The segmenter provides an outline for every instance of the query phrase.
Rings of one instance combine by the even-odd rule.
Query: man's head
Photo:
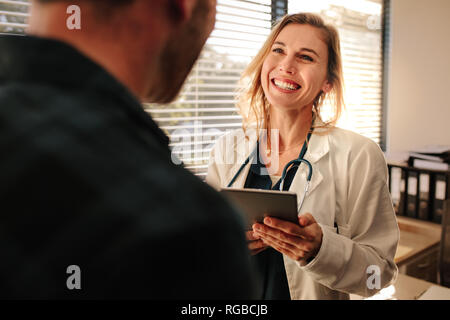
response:
[[[35,0],[32,9],[29,33],[39,36],[55,38],[69,43],[90,57],[114,75],[142,100],[158,103],[168,103],[176,97],[209,35],[214,28],[216,0],[69,0]],[[67,30],[66,21],[69,16],[66,9],[73,4],[79,5],[81,14],[81,30]]]
[[[191,16],[182,27],[173,32],[169,38],[162,52],[157,75],[158,80],[155,86],[152,87],[149,93],[149,98],[161,103],[166,103],[171,101],[178,93],[183,83],[198,57],[203,46],[214,27],[216,10],[216,0],[198,0],[192,10]],[[179,12],[180,6],[175,7],[175,2],[182,2],[180,1],[172,1],[174,8],[173,13],[178,11],[177,15],[185,15],[186,13]],[[174,17],[178,21],[181,17]]]

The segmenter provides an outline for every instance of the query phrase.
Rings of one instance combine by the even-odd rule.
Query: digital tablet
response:
[[[269,190],[249,189],[227,188],[223,188],[219,191],[222,194],[239,209],[245,214],[249,231],[253,223],[263,221],[264,217],[269,216],[296,223],[298,224],[297,199],[297,194],[293,192]]]

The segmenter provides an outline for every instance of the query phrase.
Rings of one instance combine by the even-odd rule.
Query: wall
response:
[[[387,136],[387,151],[392,152],[404,151],[427,144],[439,144],[450,145],[450,0],[392,0],[391,57],[388,91]]]

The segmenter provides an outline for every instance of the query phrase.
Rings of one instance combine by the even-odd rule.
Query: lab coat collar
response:
[[[254,131],[249,131],[248,138],[247,140],[246,137],[242,129],[235,131],[228,136],[227,139],[232,139],[233,142],[228,150],[233,154],[233,159],[231,168],[227,172],[227,183],[231,180],[251,153],[255,150],[257,141],[257,136]],[[313,173],[309,190],[309,194],[319,185],[323,178],[319,170],[315,164],[329,152],[329,135],[325,133],[325,129],[317,128],[312,135],[310,141],[307,151],[304,158],[310,162],[313,168]],[[297,172],[291,185],[290,190],[300,191],[303,192],[304,186],[306,179],[307,169],[302,165]],[[247,164],[235,181],[232,187],[239,188],[243,188],[247,176],[252,162],[255,158],[253,157],[251,161]],[[317,119],[316,118],[315,125],[323,125],[323,122]],[[301,195],[299,193],[299,199],[301,199]],[[303,178],[303,173],[306,176]]]

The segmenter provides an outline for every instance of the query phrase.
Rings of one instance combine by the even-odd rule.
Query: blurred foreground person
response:
[[[162,0],[78,1],[80,29],[70,27],[68,9],[74,1],[41,1],[33,1],[28,36],[0,36],[0,245],[0,298],[77,299],[131,298],[172,299],[247,299],[253,297],[248,251],[241,219],[216,192],[184,169],[172,163],[167,137],[143,109],[140,102],[168,103],[175,98],[215,24],[215,0]]]

